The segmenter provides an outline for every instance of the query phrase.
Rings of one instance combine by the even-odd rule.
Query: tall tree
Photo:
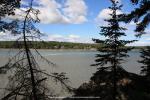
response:
[[[138,32],[137,36],[141,36],[141,35],[146,33],[144,32],[146,28],[150,23],[150,0],[131,0],[132,3],[140,6],[137,8],[134,9],[136,10],[133,10],[130,14],[126,15],[125,21],[128,22],[135,21],[133,22],[137,23],[135,31]]]
[[[111,18],[106,20],[105,21],[109,24],[106,26],[101,26],[101,30],[100,35],[101,35],[107,38],[108,39],[103,40],[97,39],[92,39],[97,43],[104,44],[104,46],[97,50],[100,52],[100,53],[96,55],[96,64],[93,64],[93,66],[98,66],[98,72],[105,73],[105,74],[103,78],[100,76],[100,81],[104,79],[105,76],[105,79],[106,77],[105,84],[106,88],[105,88],[107,92],[106,91],[103,95],[104,98],[106,98],[109,96],[110,96],[109,100],[119,100],[118,92],[117,83],[122,76],[124,76],[122,73],[126,71],[122,68],[121,64],[123,63],[125,57],[129,57],[128,56],[127,52],[131,50],[133,48],[129,48],[125,47],[126,44],[134,42],[132,41],[121,40],[120,37],[122,36],[126,36],[126,35],[123,31],[127,30],[126,29],[120,26],[119,23],[122,20],[118,17],[121,16],[116,13],[118,12],[116,11],[121,10],[122,5],[118,6],[118,2],[115,0],[110,0],[112,4],[112,6],[108,8],[113,12],[110,14]],[[95,75],[97,75],[96,73]],[[108,88],[108,92],[107,90]]]
[[[141,60],[138,62],[141,63],[143,64],[141,72],[141,74],[145,74],[143,75],[148,79],[150,79],[150,47],[149,46],[144,49],[142,49],[140,53],[141,53]]]
[[[98,66],[98,70],[91,78],[90,82],[82,84],[75,92],[75,96],[99,96],[101,100],[149,100],[149,93],[150,95],[149,86],[150,88],[149,81],[148,81],[142,76],[127,72],[123,69],[121,65],[124,57],[128,57],[127,52],[132,49],[129,48],[129,49],[125,47],[126,44],[131,42],[133,41],[126,41],[118,39],[120,38],[120,37],[125,35],[125,33],[121,32],[125,29],[119,27],[119,21],[125,21],[121,18],[122,14],[120,15],[116,15],[116,11],[117,9],[121,9],[121,6],[117,6],[115,2],[117,0],[111,0],[113,4],[110,8],[113,12],[114,13],[110,14],[112,18],[108,20],[106,20],[109,24],[105,27],[101,27],[101,33],[99,34],[108,38],[105,40],[94,39],[95,42],[104,44],[104,46],[97,50],[101,53],[96,55],[97,59],[96,60],[97,64],[93,64],[94,66]],[[142,51],[142,56],[141,54],[142,59],[140,62],[145,64],[142,71],[144,74],[148,74],[147,70],[149,70],[149,59],[150,49],[146,49],[146,51]],[[130,21],[135,19],[136,17],[129,14],[130,15],[126,16],[126,21]],[[150,0],[130,0],[134,3],[142,3],[142,1],[148,2]],[[146,14],[148,14],[149,13],[147,9],[141,13]],[[133,15],[137,13],[138,13],[141,18],[143,18],[139,13],[141,12],[136,11]],[[92,100],[96,100],[94,97]],[[131,20],[128,19],[131,17]],[[137,18],[141,19],[139,17],[138,16]],[[150,4],[146,4],[144,5],[148,5]],[[137,8],[140,9],[142,8]],[[140,35],[142,34],[137,34]]]
[[[49,61],[41,55],[40,54],[36,49],[35,47],[34,52],[35,53],[37,54],[35,58],[34,53],[30,50],[29,45],[33,46],[32,41],[39,39],[43,34],[33,25],[37,22],[39,22],[38,16],[37,15],[39,14],[39,10],[33,8],[33,0],[30,0],[29,6],[26,8],[23,14],[24,18],[21,20],[14,20],[13,23],[13,27],[10,28],[10,30],[15,30],[13,31],[20,34],[20,36],[15,42],[19,50],[15,56],[9,59],[9,61],[4,67],[3,65],[3,69],[7,69],[5,70],[10,71],[14,72],[10,75],[8,84],[6,88],[4,88],[6,93],[4,95],[1,99],[2,100],[51,100],[52,97],[55,96],[55,95],[46,83],[49,82],[48,79],[49,77],[55,81],[61,83],[61,85],[65,87],[65,89],[69,89],[70,91],[70,87],[65,83],[68,82],[68,78],[66,76],[65,78],[65,73],[61,72],[63,73],[46,72],[42,70],[39,64],[36,59],[37,56],[41,58],[40,59],[46,62],[51,66],[54,65],[53,63]],[[17,43],[21,43],[17,41],[22,41],[23,44],[19,44]],[[24,46],[19,46],[22,45]]]
[[[146,33],[145,31],[148,26],[149,26],[150,22],[150,0],[131,0],[132,3],[140,6],[134,10],[129,14],[125,16],[125,22],[131,22],[133,20],[135,22],[137,22],[135,32],[139,33],[137,35],[137,36],[141,36],[141,35]],[[150,52],[150,47],[146,47],[146,48],[141,50],[141,56],[142,60],[140,61],[139,62],[145,65],[143,66],[142,67],[141,74],[142,72],[145,76],[149,76],[150,71],[149,68],[150,59],[149,61],[150,54],[149,56]]]
[[[19,8],[20,6],[20,1],[22,0],[1,0],[0,3],[0,31],[5,31],[3,30],[8,29],[7,25],[8,27],[8,22],[7,22],[3,20],[1,20],[7,16],[11,15],[15,15],[15,12],[14,12],[16,8]]]

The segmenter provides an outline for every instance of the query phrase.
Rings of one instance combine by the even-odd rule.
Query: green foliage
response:
[[[32,41],[28,42],[30,48],[43,49],[93,49],[98,48],[102,45],[95,44],[81,43],[62,42],[50,41],[44,41],[46,42],[42,41],[33,41],[31,42]],[[23,49],[23,41],[16,41],[18,42],[12,41],[0,41],[0,48],[15,48],[22,47]]]
[[[142,68],[141,73],[145,75],[143,76],[146,76],[148,79],[150,76],[150,47],[148,47],[146,48],[141,50],[141,60],[138,62],[141,63],[144,65],[140,68]]]
[[[150,100],[148,92],[150,87],[148,82],[142,77],[138,75],[131,73],[126,72],[122,70],[121,72],[124,73],[119,77],[121,78],[117,85],[118,89],[118,99],[121,100]],[[74,98],[75,97],[93,97],[89,99],[91,100],[97,100],[97,99],[93,98],[96,97],[101,97],[98,100],[100,100],[115,100],[111,98],[111,95],[113,87],[109,87],[111,86],[106,83],[111,76],[110,77],[111,72],[101,71],[97,71],[93,77],[91,77],[91,79],[88,83],[84,83],[77,89],[76,89]],[[73,99],[76,100],[84,100],[82,99]],[[69,99],[65,99],[63,100],[67,100]],[[84,99],[87,100],[88,100],[88,99]],[[125,76],[122,76],[123,75]]]
[[[122,40],[118,39],[122,36],[126,36],[126,34],[122,31],[127,30],[124,28],[119,26],[119,22],[122,21],[119,19],[119,15],[116,14],[116,11],[121,9],[122,6],[117,6],[117,3],[113,1],[112,2],[112,7],[108,7],[114,12],[111,14],[110,14],[112,18],[105,21],[109,23],[108,24],[107,26],[102,26],[101,29],[100,35],[101,35],[107,38],[108,39],[102,40],[97,39],[93,39],[96,43],[105,44],[99,49],[97,50],[101,53],[96,55],[96,64],[92,64],[95,66],[99,66],[100,67],[99,70],[103,70],[108,71],[108,70],[112,71],[115,69],[113,69],[115,66],[116,70],[121,68],[121,64],[125,57],[129,57],[128,56],[127,52],[131,50],[133,48],[131,47],[126,48],[125,45],[131,43],[135,41],[130,41]],[[104,65],[108,65],[105,67],[104,69]],[[110,64],[110,67],[109,65],[106,64]]]
[[[132,20],[136,23],[137,23],[135,31],[138,32],[137,36],[141,36],[141,35],[146,33],[144,32],[146,28],[150,23],[150,12],[149,14],[150,6],[150,0],[130,0],[135,4],[140,6],[134,10],[129,14],[125,16],[125,20],[126,18],[125,22],[131,22]]]
[[[118,88],[122,85],[118,85],[120,80],[121,80],[126,77],[127,77],[127,72],[123,69],[121,64],[126,60],[123,59],[129,56],[127,53],[133,48],[131,47],[126,47],[124,46],[128,44],[134,42],[134,40],[131,41],[121,40],[120,37],[125,36],[127,35],[123,32],[126,30],[125,28],[120,26],[119,23],[122,21],[119,16],[121,16],[116,14],[117,10],[121,10],[122,5],[118,6],[118,2],[111,0],[112,4],[112,6],[108,8],[113,11],[112,12],[110,15],[111,17],[112,18],[105,20],[108,24],[107,26],[101,26],[100,36],[101,35],[107,38],[104,40],[97,39],[93,39],[96,43],[105,44],[99,49],[98,50],[100,53],[96,55],[96,61],[95,59],[96,64],[91,65],[93,66],[97,66],[98,67],[98,71],[95,73],[91,79],[94,83],[99,84],[104,84],[99,86],[99,95],[101,98],[101,100],[118,100],[122,99],[121,95],[124,95],[125,99],[126,97],[123,92],[122,94],[120,91],[120,88]],[[97,79],[94,79],[95,78]]]
[[[95,97],[96,96],[100,97],[100,100],[149,100],[150,98],[150,90],[149,92],[150,84],[149,86],[150,81],[146,79],[142,76],[127,72],[127,71],[123,69],[121,64],[124,62],[124,58],[128,57],[130,55],[126,54],[133,48],[131,47],[128,48],[124,46],[127,44],[135,41],[130,41],[120,40],[121,35],[122,36],[126,36],[124,32],[125,28],[119,26],[119,21],[125,21],[119,16],[123,16],[121,15],[117,15],[116,12],[117,10],[121,10],[121,6],[117,6],[117,3],[115,3],[115,0],[111,0],[112,2],[112,7],[108,7],[114,12],[110,14],[112,18],[104,21],[108,22],[108,26],[102,26],[101,29],[100,35],[102,35],[107,38],[104,40],[96,39],[92,39],[97,43],[105,44],[100,48],[98,50],[100,53],[96,55],[96,58],[95,62],[97,63],[92,65],[98,67],[98,71],[91,77],[90,82],[86,83],[83,83],[75,92],[75,97],[78,96],[91,97],[91,96]],[[146,50],[142,50],[141,53],[142,60],[140,61],[139,62],[144,64],[142,71],[144,74],[148,74],[150,70],[149,65],[150,65],[149,60],[150,62],[150,48],[147,48]],[[140,12],[142,14],[143,12],[143,14],[147,12],[149,10],[144,8],[146,12],[141,8],[144,11],[136,12],[136,13],[132,12],[134,14],[129,16],[127,17],[132,19],[128,19],[128,21],[134,20],[138,20],[144,15],[140,15]],[[148,24],[144,21],[148,21],[150,20],[147,20],[143,21],[146,25],[142,26],[142,22],[137,27],[137,31],[143,31]],[[131,0],[133,3],[138,4],[140,0]],[[149,4],[144,4],[146,5],[150,5],[148,0],[141,0],[140,4],[141,3],[145,1]],[[144,49],[146,48],[144,47],[136,47],[136,49],[142,48]],[[137,14],[138,13],[139,13],[139,15],[137,16],[133,16]],[[95,98],[91,99],[95,100]]]

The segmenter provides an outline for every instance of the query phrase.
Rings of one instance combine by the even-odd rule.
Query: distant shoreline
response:
[[[79,43],[65,42],[49,41],[43,41],[45,42],[37,41],[32,41],[34,42],[28,41],[27,44],[28,42],[28,46],[29,48],[44,49],[83,49],[87,50],[91,49],[89,50],[93,49],[92,50],[101,46],[102,45],[98,44],[92,43],[94,44],[86,43]],[[23,48],[24,46],[24,42],[22,41],[16,41],[18,42],[14,41],[0,41],[0,48],[6,48],[4,49],[9,48],[15,48],[13,49],[18,48]]]
[[[95,48],[100,48],[104,45],[100,44],[98,44],[92,43],[94,44],[86,43],[79,43],[65,42],[49,41],[42,42],[40,41],[32,41],[34,42],[29,41],[28,44],[29,44],[28,47],[32,49],[34,49],[35,48],[41,50],[39,49],[50,50],[75,50],[90,51],[94,51],[98,50]],[[22,48],[24,47],[23,42],[24,41],[0,41],[0,49],[15,49]],[[145,46],[126,46],[129,47],[134,47],[134,49],[138,49],[138,50],[147,47]]]
[[[35,50],[40,50],[53,51],[89,51],[89,52],[93,51],[94,52],[95,51],[96,53],[97,49],[37,49]],[[0,48],[0,50],[18,50],[20,49],[14,48]],[[133,51],[140,51],[140,48],[136,49],[130,50]],[[32,47],[30,50],[34,50]]]
[[[36,49],[39,50],[43,50],[56,51],[97,51],[97,49],[44,49],[40,48],[42,49]],[[0,50],[18,50],[20,49],[14,48],[0,48]],[[34,50],[32,47],[30,50]]]

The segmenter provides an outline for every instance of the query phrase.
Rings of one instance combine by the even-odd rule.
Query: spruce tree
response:
[[[140,53],[141,53],[141,60],[138,62],[143,64],[144,65],[140,68],[142,68],[141,73],[142,75],[143,73],[146,78],[150,78],[150,47],[149,46],[144,49],[142,49]]]
[[[139,7],[134,10],[129,14],[125,16],[125,22],[132,22],[130,21],[139,22],[136,25],[136,27],[135,32],[139,33],[135,36],[141,36],[141,35],[146,33],[145,31],[148,26],[149,26],[150,22],[150,0],[131,0],[133,4],[139,5]],[[142,49],[140,53],[141,53],[141,56],[142,60],[138,62],[143,64],[144,65],[140,68],[142,68],[141,73],[145,75],[148,78],[150,74],[149,65],[150,67],[150,58],[149,60],[150,54],[149,56],[150,52],[150,47],[145,47],[147,48]]]
[[[132,13],[126,15],[125,18],[125,22],[128,22],[126,23],[133,21],[136,23],[137,23],[135,31],[138,32],[137,36],[142,36],[140,35],[147,33],[145,32],[144,32],[147,27],[150,23],[150,11],[149,13],[150,9],[150,0],[131,0],[132,3],[136,5],[140,5],[139,6],[138,8],[134,8],[136,9],[130,12]]]
[[[104,20],[109,24],[106,26],[101,26],[100,36],[101,35],[107,38],[104,40],[96,39],[92,39],[97,43],[103,44],[103,47],[99,48],[98,50],[100,53],[96,55],[96,64],[91,65],[93,66],[97,66],[98,67],[98,71],[96,72],[92,78],[93,78],[98,75],[99,75],[100,78],[97,80],[101,83],[104,83],[105,85],[104,91],[101,96],[103,98],[102,100],[106,98],[109,98],[109,100],[119,100],[119,94],[118,92],[119,90],[117,86],[119,79],[120,79],[126,75],[126,71],[122,68],[121,64],[123,63],[124,59],[124,58],[128,57],[128,51],[129,51],[133,48],[125,47],[127,43],[128,44],[134,42],[134,41],[121,40],[120,38],[121,36],[125,36],[127,35],[123,32],[126,30],[125,28],[120,26],[119,23],[119,22],[123,21],[118,17],[121,16],[116,13],[118,12],[116,11],[121,10],[122,5],[119,5],[118,7],[118,2],[114,0],[111,0],[112,6],[108,8],[113,12],[110,15],[111,17],[112,18]],[[101,74],[103,73],[104,75]]]

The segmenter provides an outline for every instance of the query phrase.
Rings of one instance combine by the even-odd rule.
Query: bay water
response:
[[[87,82],[91,79],[90,78],[94,72],[96,72],[97,67],[93,67],[90,65],[95,63],[95,55],[99,52],[95,51],[79,50],[38,50],[43,57],[56,64],[56,66],[53,66],[49,65],[43,60],[37,57],[37,61],[39,65],[40,65],[42,70],[44,70],[49,73],[56,72],[60,73],[61,72],[65,72],[67,77],[69,78],[69,85],[74,88],[75,88],[79,87],[82,83]],[[140,64],[136,61],[140,60],[140,54],[138,50],[134,50],[129,52],[130,57],[126,59],[124,60],[126,60],[122,65],[127,71],[135,73],[140,74],[140,68],[141,64]],[[15,50],[0,49],[0,66],[1,66],[5,65],[8,61],[9,56],[10,57],[13,57],[19,51]],[[4,88],[7,84],[9,75],[5,74],[0,74],[0,88]],[[35,56],[36,58],[36,54],[35,52]],[[33,52],[34,54],[34,51]]]

